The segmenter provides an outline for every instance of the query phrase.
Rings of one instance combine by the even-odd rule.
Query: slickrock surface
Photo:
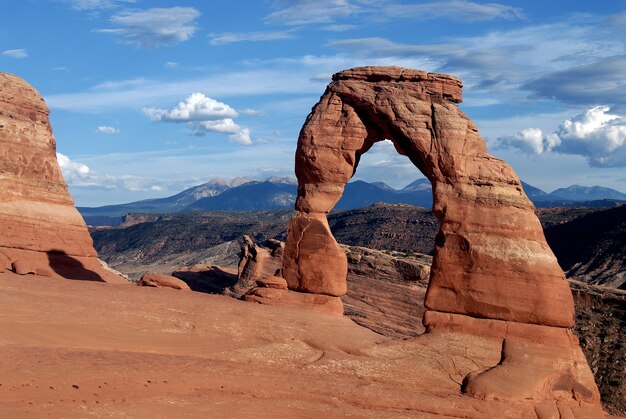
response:
[[[5,73],[0,74],[0,271],[8,269],[6,260],[11,262],[10,269],[25,274],[37,273],[46,276],[123,283],[125,280],[102,268],[98,262],[97,255],[83,219],[75,208],[56,159],[56,144],[48,118],[49,110],[38,92],[18,77]]]
[[[298,140],[295,169],[298,180],[297,214],[290,221],[285,245],[282,273],[292,291],[330,296],[346,295],[347,262],[345,254],[332,235],[326,215],[340,199],[345,185],[355,172],[361,156],[377,141],[391,140],[399,154],[406,155],[431,182],[433,190],[433,212],[440,223],[425,301],[427,311],[423,321],[431,336],[439,330],[492,338],[499,341],[499,359],[488,367],[473,369],[463,376],[460,391],[488,400],[564,400],[600,408],[598,389],[576,338],[568,329],[574,325],[574,303],[565,276],[547,243],[533,205],[524,193],[519,179],[510,166],[489,154],[477,128],[457,106],[461,99],[462,83],[454,77],[395,67],[361,67],[337,73],[321,98],[307,118]]]
[[[222,296],[144,287],[119,287],[95,282],[67,281],[35,277],[29,282],[10,272],[0,274],[0,417],[348,417],[369,418],[392,417],[538,418],[559,417],[602,417],[597,411],[564,401],[485,401],[460,393],[461,380],[471,371],[487,368],[500,362],[500,338],[442,330],[419,338],[400,341],[382,337],[339,316],[242,302]]]

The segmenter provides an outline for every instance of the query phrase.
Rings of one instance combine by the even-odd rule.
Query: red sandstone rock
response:
[[[331,232],[324,214],[310,213],[312,214],[300,213],[290,221],[288,229],[283,261],[282,272],[289,285],[290,289],[303,292],[341,296],[346,293],[347,260],[344,252],[335,240]]]
[[[262,279],[256,280],[256,284],[260,287],[280,289],[284,289],[284,290],[288,289],[288,285],[284,278],[276,276],[270,276]]]
[[[254,288],[243,297],[244,301],[292,308],[296,308],[318,312],[343,315],[343,304],[340,298],[327,295],[320,294],[302,293],[283,289],[269,288]]]
[[[453,77],[394,67],[365,67],[338,72],[301,130],[296,153],[296,173],[299,183],[296,215],[289,225],[282,272],[292,290],[340,295],[346,292],[343,255],[337,251],[330,231],[325,229],[325,215],[340,197],[344,186],[352,176],[362,155],[377,141],[391,139],[399,153],[407,155],[432,183],[434,198],[433,209],[440,223],[426,305],[428,309],[480,317],[571,328],[573,321],[572,297],[562,271],[547,244],[532,204],[523,192],[519,179],[506,163],[489,155],[475,125],[459,110],[457,103],[461,101],[461,81]]]
[[[56,159],[56,144],[48,118],[49,110],[40,94],[20,78],[6,73],[0,73],[0,249],[11,262],[18,261],[29,266],[28,271],[44,270],[56,277],[125,283],[123,279],[100,268],[90,235],[82,218],[74,206]]]
[[[36,274],[36,268],[34,267],[26,261],[21,259],[19,259],[12,262],[12,271],[17,274],[20,275]]]
[[[453,77],[394,67],[362,67],[337,73],[300,131],[295,159],[298,184],[297,213],[289,223],[282,272],[291,290],[340,296],[346,292],[346,259],[329,230],[326,215],[340,198],[345,185],[354,174],[361,156],[377,141],[390,139],[400,154],[406,155],[431,182],[433,189],[433,211],[440,223],[425,304],[429,310],[423,320],[428,330],[427,341],[444,332],[463,340],[465,335],[488,336],[501,346],[501,358],[487,368],[467,369],[463,387],[464,392],[486,399],[522,400],[570,400],[597,408],[599,404],[598,390],[577,341],[567,329],[573,325],[574,306],[572,296],[564,275],[546,241],[533,205],[525,194],[515,173],[505,162],[490,155],[476,127],[457,106],[461,99],[461,81]],[[252,292],[274,292],[260,287]]]
[[[164,288],[169,288],[186,291],[190,291],[190,288],[185,282],[178,278],[172,276],[159,274],[155,273],[147,273],[141,277],[141,279],[137,283],[137,285],[142,286]]]
[[[243,295],[251,289],[255,287],[257,281],[266,277],[272,276],[281,268],[284,245],[282,242],[275,240],[266,242],[269,247],[259,246],[255,244],[249,236],[244,235],[241,251],[240,260],[238,267],[238,279],[235,285],[231,287],[232,291],[236,294]]]
[[[0,252],[0,273],[4,272],[11,269],[11,265],[12,265],[10,258],[2,252]]]

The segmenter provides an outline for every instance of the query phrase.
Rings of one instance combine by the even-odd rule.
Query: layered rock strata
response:
[[[75,208],[62,176],[56,155],[56,145],[49,120],[49,110],[40,94],[32,87],[18,77],[0,72],[0,192],[0,258],[2,269],[9,269],[22,274],[35,273],[46,276],[123,283],[127,281],[101,267],[89,233],[83,219]]]
[[[533,205],[524,193],[518,177],[507,163],[490,155],[475,125],[457,106],[462,100],[462,82],[455,77],[393,67],[361,67],[337,73],[302,128],[297,145],[295,170],[298,178],[298,196],[295,206],[297,213],[290,222],[284,252],[282,274],[292,291],[337,297],[346,294],[346,256],[332,235],[325,216],[340,199],[345,185],[356,171],[361,155],[369,150],[376,141],[390,140],[399,154],[404,155],[430,180],[433,188],[433,211],[440,224],[425,305],[429,312],[426,323],[431,334],[438,328],[452,328],[460,333],[497,335],[502,344],[502,360],[487,371],[471,371],[464,380],[463,390],[478,397],[517,400],[529,398],[535,400],[565,399],[581,404],[599,405],[598,391],[576,339],[568,330],[573,324],[574,307],[571,293],[563,273],[545,239]]]

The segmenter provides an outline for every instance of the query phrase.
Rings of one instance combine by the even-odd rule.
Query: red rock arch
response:
[[[297,213],[289,224],[282,271],[290,289],[302,292],[340,296],[346,293],[347,260],[331,233],[326,216],[340,198],[345,185],[355,172],[360,158],[377,140],[390,139],[399,153],[407,156],[433,185],[433,210],[440,223],[430,281],[425,304],[430,311],[468,315],[474,317],[562,327],[573,326],[573,300],[565,277],[546,241],[533,205],[524,193],[519,179],[507,163],[490,155],[475,125],[456,105],[462,101],[462,82],[451,76],[393,67],[361,67],[337,73],[302,128],[297,145],[295,169],[298,181]]]

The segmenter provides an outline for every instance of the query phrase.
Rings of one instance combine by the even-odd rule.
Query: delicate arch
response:
[[[340,296],[346,293],[347,260],[331,233],[325,216],[340,199],[345,185],[355,172],[359,159],[377,140],[390,139],[400,154],[406,155],[431,182],[433,187],[433,210],[440,223],[425,306],[432,311],[470,315],[474,317],[565,327],[573,326],[573,299],[563,273],[545,240],[541,226],[516,174],[505,162],[490,155],[475,125],[456,105],[461,102],[462,82],[454,77],[395,67],[361,67],[337,73],[302,128],[297,145],[295,169],[298,181],[297,213],[289,223],[282,272],[291,289],[296,291]]]

